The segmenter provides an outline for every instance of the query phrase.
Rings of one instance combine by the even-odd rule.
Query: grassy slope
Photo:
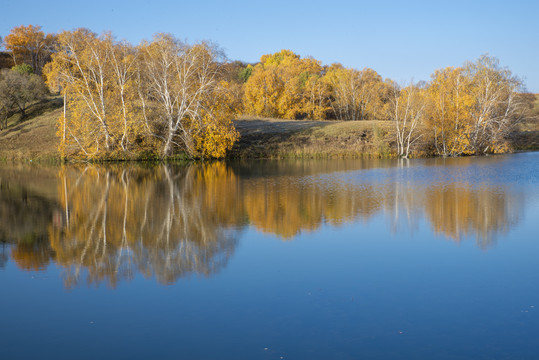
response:
[[[62,113],[62,100],[54,97],[29,106],[25,119],[21,119],[19,114],[12,116],[8,121],[8,129],[0,131],[0,159],[5,160],[28,160],[55,161],[59,159],[58,149],[58,141],[56,137],[56,122]]]
[[[516,150],[539,150],[539,94],[536,94],[536,98],[534,106],[531,113],[531,117],[526,121],[520,124],[519,125],[519,131],[515,133],[513,138],[514,146]]]
[[[390,140],[388,134],[392,125],[386,121],[311,121],[281,120],[273,119],[241,119],[234,122],[241,135],[241,139],[234,147],[231,153],[231,157],[248,158],[272,158],[305,157],[309,158],[326,157],[376,157],[389,155],[389,149],[388,144]]]

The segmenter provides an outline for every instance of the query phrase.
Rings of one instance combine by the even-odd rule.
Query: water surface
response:
[[[422,359],[535,359],[539,357],[539,152],[500,156],[413,160],[332,160],[213,163],[187,166],[81,165],[60,167],[4,165],[0,168],[0,282],[1,296],[0,357],[5,359],[50,357],[92,359],[100,356],[120,358],[254,359]]]

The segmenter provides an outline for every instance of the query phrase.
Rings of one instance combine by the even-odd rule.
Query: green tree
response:
[[[249,64],[247,66],[239,70],[238,75],[238,77],[242,83],[246,83],[252,74],[253,70],[253,66]]]
[[[23,63],[24,64],[15,65],[13,68],[12,66],[12,70],[24,75],[24,74],[29,75],[34,73],[33,70],[33,69],[30,65]]]
[[[0,71],[0,117],[1,129],[7,128],[7,120],[14,112],[20,112],[23,119],[26,115],[27,107],[32,103],[42,98],[48,93],[42,78],[38,75],[22,73],[12,70],[4,69]]]

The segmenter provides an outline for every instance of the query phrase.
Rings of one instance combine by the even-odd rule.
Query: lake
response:
[[[220,359],[539,359],[539,151],[500,156],[401,160],[293,160],[195,164],[190,166],[140,165],[72,165],[59,167],[3,164],[0,169],[0,359],[54,358],[58,359],[133,358]]]

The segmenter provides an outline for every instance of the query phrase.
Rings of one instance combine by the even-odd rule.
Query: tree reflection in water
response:
[[[313,231],[326,224],[336,225],[368,220],[381,212],[387,217],[394,232],[404,225],[413,229],[421,219],[426,219],[436,234],[442,234],[456,241],[475,235],[479,247],[486,248],[492,244],[497,234],[506,232],[517,223],[523,211],[524,195],[499,186],[452,181],[420,183],[404,179],[382,182],[344,181],[342,176],[324,176],[324,166],[315,169],[302,163],[287,165],[284,171],[275,170],[274,176],[254,169],[248,173],[219,162],[186,166],[67,166],[59,168],[52,190],[49,181],[41,188],[35,183],[25,185],[24,176],[0,176],[0,233],[2,242],[9,244],[11,257],[21,269],[42,270],[52,261],[63,267],[66,287],[75,286],[85,281],[89,284],[105,283],[115,288],[120,281],[131,279],[137,273],[156,278],[161,284],[171,284],[181,277],[214,274],[225,266],[237,246],[238,231],[249,225],[287,240],[304,231]],[[350,170],[350,163],[340,168],[336,162],[328,162],[327,175]],[[0,267],[6,264],[8,251],[0,249]],[[368,163],[367,169],[387,166],[381,163]],[[38,172],[26,178],[39,176]]]
[[[5,267],[8,260],[8,257],[6,249],[7,249],[6,243],[3,243],[3,241],[0,245],[0,269],[6,268]]]
[[[237,213],[219,207],[227,204],[216,203],[207,195],[207,191],[221,192],[215,186],[233,187],[236,181],[232,172],[227,171],[223,164],[216,163],[201,167],[173,168],[166,166],[151,169],[111,167],[64,168],[59,172],[60,204],[63,210],[62,226],[50,226],[50,243],[56,254],[56,262],[66,268],[66,285],[71,286],[80,282],[81,270],[86,270],[89,284],[105,281],[112,287],[116,286],[119,280],[132,278],[136,270],[147,276],[153,276],[163,284],[174,283],[178,278],[194,274],[210,275],[225,265],[236,247],[236,240],[231,231],[226,231],[226,225],[234,222],[229,218]]]

